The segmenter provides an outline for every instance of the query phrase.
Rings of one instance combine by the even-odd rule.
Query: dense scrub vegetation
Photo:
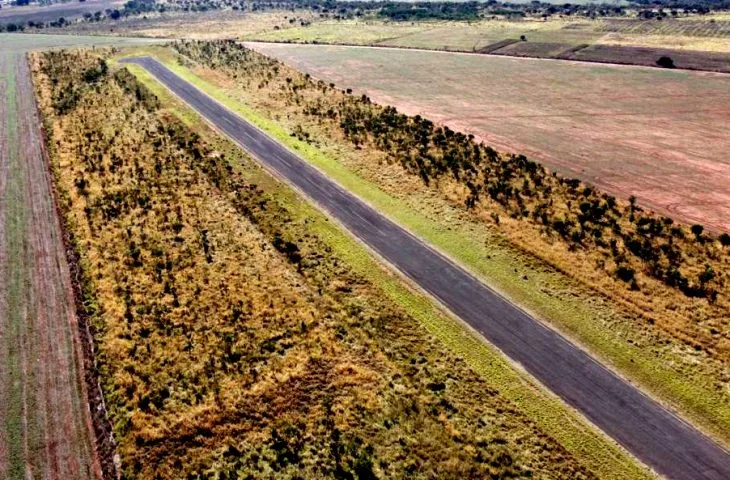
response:
[[[79,251],[85,278],[87,306],[93,313],[100,379],[117,439],[125,478],[436,478],[593,478],[576,461],[456,358],[333,254],[329,246],[307,228],[307,220],[293,217],[272,186],[253,185],[245,173],[255,164],[238,150],[214,145],[158,109],[157,100],[124,69],[114,73],[95,54],[58,51],[35,55],[34,69],[62,206]]]
[[[485,217],[508,234],[531,235],[530,251],[571,275],[590,280],[590,285],[611,296],[618,294],[632,303],[646,306],[645,312],[651,323],[663,317],[672,319],[660,326],[672,335],[700,350],[704,348],[723,358],[730,357],[729,301],[728,274],[730,263],[730,237],[726,234],[716,238],[706,233],[701,225],[686,226],[642,209],[633,198],[624,202],[573,179],[560,177],[521,155],[505,155],[474,141],[472,137],[434,124],[427,119],[400,114],[394,108],[373,104],[368,98],[341,91],[232,42],[182,42],[174,45],[179,52],[209,67],[224,71],[244,87],[258,89],[259,93],[285,106],[288,118],[294,116],[344,138],[358,149],[379,152],[381,158],[421,178],[426,185],[462,202],[463,207],[481,217]],[[308,141],[317,141],[301,126],[293,133]]]

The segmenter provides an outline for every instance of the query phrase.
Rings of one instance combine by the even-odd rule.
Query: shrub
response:
[[[728,233],[724,233],[719,236],[719,240],[722,246],[730,246],[730,236]]]
[[[656,62],[657,65],[663,68],[676,68],[673,59],[667,56],[661,56]]]
[[[619,266],[615,271],[616,276],[621,280],[627,283],[633,281],[635,276],[635,272],[632,268],[624,266]]]

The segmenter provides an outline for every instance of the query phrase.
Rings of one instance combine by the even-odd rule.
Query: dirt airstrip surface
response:
[[[23,54],[7,51],[0,54],[0,478],[10,480],[51,479],[98,479],[100,472],[94,452],[88,404],[82,382],[81,353],[73,293],[60,225],[53,198],[51,179],[43,153],[43,141],[35,104],[29,68]]]
[[[378,103],[393,105],[405,113],[421,115],[471,134],[500,150],[524,154],[567,176],[577,177],[624,198],[635,195],[643,205],[688,223],[700,223],[715,231],[730,231],[730,135],[730,75],[563,61],[361,47],[249,43],[249,47],[278,58],[321,79],[367,94]]]

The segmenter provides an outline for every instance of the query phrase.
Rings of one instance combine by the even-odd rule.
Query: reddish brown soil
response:
[[[22,53],[4,56],[5,75],[14,77],[17,86],[15,96],[3,95],[7,99],[0,116],[15,119],[3,125],[6,138],[1,164],[5,180],[0,191],[0,230],[3,234],[0,255],[0,269],[7,282],[0,291],[2,315],[0,326],[2,330],[0,361],[6,367],[0,371],[0,393],[3,397],[0,406],[0,477],[4,478],[83,479],[101,478],[101,471],[95,454],[91,421],[83,379],[82,352],[72,286],[60,224],[56,209],[29,69]]]
[[[5,113],[7,111],[6,76],[0,74],[0,201],[0,279],[7,279],[7,267],[3,255],[6,250],[4,211],[5,193],[8,174],[8,141],[7,128],[8,119]],[[4,425],[0,422],[0,472],[0,478],[8,477],[9,453],[9,439]],[[9,377],[7,363],[4,358],[6,349],[0,337],[0,401],[4,405],[9,395],[9,389],[5,379]],[[0,335],[6,335],[7,328],[3,319],[8,318],[8,286],[6,281],[0,281]],[[8,56],[0,54],[0,73],[7,71]]]
[[[504,48],[515,43],[519,41],[514,39],[506,39],[486,46],[478,51],[478,53],[488,54]]]

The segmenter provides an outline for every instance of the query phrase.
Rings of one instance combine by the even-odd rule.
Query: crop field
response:
[[[44,155],[44,149],[29,70],[23,56],[12,51],[2,51],[0,55],[0,279],[0,449],[0,479],[98,479],[99,465],[96,459],[82,368],[82,351],[73,295],[60,224],[56,213],[49,170]]]
[[[675,51],[685,51],[701,53],[708,52],[717,52],[725,54],[726,59],[730,54],[730,43],[725,39],[717,37],[694,37],[674,35],[648,35],[613,33],[608,33],[600,38],[595,45],[616,45],[634,47],[647,47],[659,49],[671,49]]]
[[[574,44],[585,43],[599,39],[604,34],[591,31],[591,23],[584,22],[552,21],[548,22],[528,21],[510,21],[502,20],[471,22],[432,21],[411,23],[374,21],[321,21],[308,26],[302,26],[248,36],[247,39],[277,41],[362,44],[462,51],[476,51],[488,45],[507,39],[519,39],[522,34],[535,41]],[[570,26],[577,26],[581,28],[565,28]]]
[[[661,22],[623,19],[576,20],[560,18],[544,21],[485,20],[473,22],[428,21],[411,23],[391,22],[373,20],[321,21],[309,25],[249,35],[245,38],[252,40],[361,44],[465,51],[474,51],[486,45],[506,39],[519,39],[522,34],[530,41],[545,43],[561,43],[569,46],[622,40],[636,46],[654,46],[653,41],[658,38],[673,39],[673,43],[697,50],[727,50],[726,38],[730,22],[724,16],[701,20],[690,18],[669,19]]]
[[[583,179],[625,198],[634,195],[646,206],[690,223],[701,223],[716,230],[730,230],[730,186],[725,180],[730,171],[725,152],[730,146],[724,131],[725,120],[730,109],[730,76],[629,67],[594,66],[587,64],[443,53],[436,56],[427,52],[349,47],[255,44],[257,50],[281,59],[319,78],[365,93],[381,103],[390,104],[409,114],[421,114],[457,129],[468,132],[501,150],[522,153],[560,172]]]
[[[612,19],[603,21],[597,26],[597,30],[607,32],[615,32],[628,34],[674,36],[705,37],[715,37],[726,38],[730,37],[730,21],[721,18],[717,19],[667,19],[663,21],[645,21],[633,19]]]
[[[622,19],[582,20],[552,19],[548,21],[531,21],[489,20],[469,23],[441,21],[409,23],[374,21],[320,21],[307,26],[297,26],[283,30],[269,30],[245,35],[243,39],[250,40],[401,47],[466,52],[480,52],[523,57],[554,58],[570,58],[586,61],[609,63],[616,62],[652,66],[661,55],[669,55],[674,58],[678,67],[714,71],[730,71],[730,44],[726,37],[728,21],[722,17],[704,21],[688,18],[673,19],[660,22]],[[578,50],[586,47],[594,47],[582,55],[571,55],[571,50]],[[526,40],[497,48],[507,40],[519,40],[523,35]],[[631,47],[626,50],[607,48],[607,46]],[[643,55],[638,55],[630,48],[640,48]]]
[[[204,125],[187,116],[184,126],[126,71],[112,71],[94,54],[53,53],[35,56],[34,71],[41,86],[41,106],[51,125],[52,156],[63,198],[63,209],[79,245],[98,334],[101,378],[126,478],[230,478],[236,475],[269,478],[394,478],[416,471],[441,477],[596,478],[595,474],[525,416],[488,381],[472,371],[367,279],[351,269],[320,229],[330,222],[305,208],[236,147],[215,137]],[[630,464],[626,471],[641,477],[647,473]]]
[[[39,22],[46,22],[55,21],[62,17],[68,20],[81,16],[85,13],[92,13],[112,8],[120,8],[125,2],[122,0],[88,0],[84,2],[76,2],[58,3],[46,6],[24,6],[20,7],[4,6],[0,11],[0,24],[12,23],[19,24],[27,23],[28,21]]]
[[[155,43],[159,43],[159,40],[134,38],[121,38],[98,36],[59,35],[47,34],[34,34],[0,33],[0,43],[3,48],[2,52],[15,55],[24,55],[27,51],[52,49],[57,48],[64,48],[106,46],[125,46]]]
[[[725,73],[730,73],[730,53],[724,52],[676,50],[665,48],[638,47],[634,46],[596,44],[574,51],[568,50],[560,54],[560,58],[594,62],[654,66],[659,57],[664,56],[671,58],[676,68],[695,70],[710,71]]]

